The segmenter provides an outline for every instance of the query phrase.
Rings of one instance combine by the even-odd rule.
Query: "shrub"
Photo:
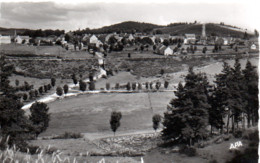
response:
[[[29,96],[31,97],[28,97],[32,100],[35,96],[35,93],[32,89],[30,92],[29,90]]]
[[[110,90],[110,83],[106,83],[106,90]]]
[[[83,135],[79,133],[66,132],[63,134],[52,138],[55,139],[76,139],[84,137],[83,136]]]
[[[185,145],[186,146],[181,146],[179,151],[180,152],[178,153],[185,154],[190,157],[195,156],[197,155],[196,148],[187,146]]]
[[[165,73],[163,68],[162,70],[161,68],[160,74],[163,75]]]
[[[64,93],[67,94],[69,89],[68,85],[66,83],[63,87]]]
[[[63,94],[63,89],[61,87],[57,87],[56,89],[56,93],[58,96],[62,96]]]

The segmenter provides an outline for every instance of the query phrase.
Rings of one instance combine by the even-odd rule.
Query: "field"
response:
[[[169,102],[174,96],[173,91],[168,93],[149,93],[149,95],[146,93],[126,94],[107,94],[85,95],[81,95],[76,98],[68,98],[64,100],[56,101],[48,105],[50,109],[51,117],[50,125],[46,132],[42,134],[43,136],[55,134],[61,134],[67,131],[73,132],[90,133],[98,133],[106,135],[113,135],[110,128],[109,121],[110,115],[112,111],[121,111],[123,116],[120,127],[118,132],[133,132],[143,130],[147,130],[152,131],[152,118],[153,114],[157,113],[161,114],[166,111],[166,107]],[[149,103],[148,96],[151,98],[152,106],[152,110]]]

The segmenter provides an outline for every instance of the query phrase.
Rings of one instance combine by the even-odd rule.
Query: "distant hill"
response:
[[[154,31],[157,32],[164,34],[179,35],[183,35],[186,33],[192,33],[197,35],[201,35],[202,31],[202,24],[179,24],[181,25],[170,26],[159,28],[155,28]],[[227,36],[238,37],[243,38],[245,32],[242,30],[235,29],[229,28],[225,26],[217,24],[209,23],[207,24],[206,25],[206,35],[209,36],[213,35],[214,36]],[[252,33],[249,33],[247,34],[252,36]]]
[[[6,28],[0,27],[0,34],[3,35],[8,35],[13,36],[15,32],[15,29],[17,34],[21,34],[25,32],[27,29],[12,28]]]
[[[154,31],[156,33],[168,34],[175,35],[183,35],[187,33],[192,33],[198,35],[200,35],[202,31],[202,25],[200,24],[181,24],[179,25],[174,26],[170,26],[159,28],[155,28]]]
[[[74,31],[78,34],[89,33],[107,33],[120,32],[124,33],[141,32],[148,33],[152,32],[154,28],[159,28],[164,26],[152,24],[151,23],[137,22],[131,21],[127,21],[122,23],[114,24],[109,26],[105,26],[101,28],[95,29],[88,29],[88,28],[84,30],[78,31]]]

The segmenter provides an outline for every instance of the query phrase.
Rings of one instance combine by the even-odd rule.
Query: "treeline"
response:
[[[231,132],[235,135],[241,133],[245,127],[247,121],[247,127],[256,126],[259,118],[258,113],[259,104],[258,103],[258,75],[256,67],[252,65],[250,61],[247,61],[245,69],[242,70],[238,59],[236,59],[233,68],[224,61],[222,72],[215,77],[214,85],[209,84],[206,74],[200,73],[195,73],[191,67],[185,78],[185,84],[179,83],[177,90],[175,93],[176,98],[172,99],[164,115],[164,119],[163,123],[164,127],[162,134],[165,141],[172,141],[180,143],[184,143],[192,145],[200,140],[204,140],[214,131],[223,134],[228,134]],[[211,126],[211,132],[207,131],[207,126]]]
[[[43,29],[33,30],[27,29],[27,31],[26,29],[22,35],[27,35],[34,38],[37,37],[47,37],[53,35],[58,37],[59,36],[65,33],[65,31],[63,30],[50,30],[52,29],[42,30]]]
[[[37,153],[38,147],[32,146],[27,143],[27,140],[35,139],[38,135],[46,130],[49,124],[50,116],[48,112],[49,108],[46,104],[37,102],[33,104],[30,108],[30,116],[26,115],[24,110],[22,109],[23,103],[20,102],[20,98],[18,94],[19,89],[14,88],[9,84],[10,82],[8,78],[11,76],[14,71],[14,66],[7,63],[4,56],[1,56],[0,61],[0,95],[1,93],[0,100],[0,150],[5,149],[11,147],[15,145],[17,149],[23,152],[29,152],[32,154]],[[29,86],[24,89],[30,89],[31,87]]]

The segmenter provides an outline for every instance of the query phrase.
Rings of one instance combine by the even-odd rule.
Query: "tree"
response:
[[[39,91],[40,94],[43,94],[43,87],[41,87],[43,86],[39,87],[38,91]]]
[[[58,96],[62,96],[63,94],[63,89],[61,87],[57,87],[56,89],[56,93]]]
[[[0,72],[1,76],[0,81],[0,91],[2,94],[3,95],[7,95],[5,96],[12,95],[14,93],[14,89],[9,85],[10,82],[8,78],[11,76],[14,70],[14,66],[10,64],[7,63],[5,59],[5,57],[3,54],[0,58]]]
[[[79,83],[79,90],[84,91],[86,91],[87,85],[84,81],[80,80]]]
[[[159,82],[156,82],[156,89],[159,90],[161,85],[161,82],[157,81]]]
[[[208,47],[204,47],[202,51],[205,55],[206,54],[207,48]]]
[[[122,117],[122,116],[121,112],[118,112],[114,111],[111,113],[110,126],[111,128],[114,133],[114,137],[115,135],[115,133],[118,128],[119,126],[120,128],[120,121]]]
[[[55,78],[51,78],[51,84],[53,88],[55,85],[56,79]]]
[[[120,86],[119,83],[116,83],[115,85],[115,89],[118,90]]]
[[[106,90],[110,90],[110,83],[106,83]]]
[[[185,83],[184,87],[180,82],[177,91],[174,91],[176,98],[172,99],[170,103],[167,108],[168,111],[164,113],[164,120],[163,124],[164,126],[163,133],[163,137],[165,140],[169,140],[173,139],[185,143],[192,145],[192,144],[205,136],[207,132],[206,127],[208,124],[208,110],[210,106],[208,102],[208,89],[209,85],[205,74],[199,73],[198,74],[194,73],[192,68],[189,68],[189,71],[185,78]]]
[[[153,82],[149,82],[151,83],[149,84],[150,86],[151,91],[153,88]]]
[[[31,101],[35,96],[35,93],[32,89],[30,92],[29,90],[29,97]]]
[[[161,69],[160,72],[161,76],[162,75],[165,73],[164,69]]]
[[[30,108],[30,111],[31,113],[29,117],[29,120],[32,121],[32,124],[35,125],[35,131],[36,137],[39,137],[37,136],[48,128],[50,118],[50,114],[48,113],[49,109],[47,105],[45,103],[35,102],[35,104],[34,102]]]
[[[245,108],[245,112],[247,116],[247,122],[249,128],[252,121],[253,127],[256,123],[257,124],[259,118],[258,115],[258,111],[259,105],[258,96],[259,92],[258,87],[258,73],[255,66],[254,67],[248,59],[245,69],[241,72],[243,73],[243,78],[245,86],[245,90],[243,94],[244,99],[245,97],[246,104]]]
[[[161,121],[161,116],[159,114],[155,114],[152,119],[153,123],[153,127],[155,131],[158,129]]]
[[[142,90],[142,84],[140,83],[138,83],[138,90]]]
[[[28,98],[28,97],[27,93],[24,93],[23,95],[23,99],[25,102]]]
[[[76,85],[78,82],[78,81],[76,77],[75,77],[73,78],[72,79],[74,84]]]
[[[126,88],[129,92],[131,89],[131,85],[129,81],[126,86]]]
[[[19,84],[19,80],[16,79],[15,82],[15,84],[18,88]]]
[[[135,90],[136,88],[136,83],[134,81],[132,84],[132,90]]]
[[[149,87],[149,82],[146,82],[145,85],[145,86],[148,91]]]
[[[164,88],[167,89],[169,84],[168,80],[167,82],[166,80],[164,83]]]
[[[66,83],[63,87],[64,93],[67,94],[69,89],[68,85]]]
[[[47,90],[50,90],[52,88],[51,84],[48,84],[47,86]]]
[[[48,89],[48,85],[44,85],[44,92],[47,93]]]
[[[34,90],[35,97],[38,97],[39,92],[37,91],[39,90]]]
[[[94,89],[95,91],[95,82],[93,81],[92,80],[89,84],[89,90],[93,91]]]

